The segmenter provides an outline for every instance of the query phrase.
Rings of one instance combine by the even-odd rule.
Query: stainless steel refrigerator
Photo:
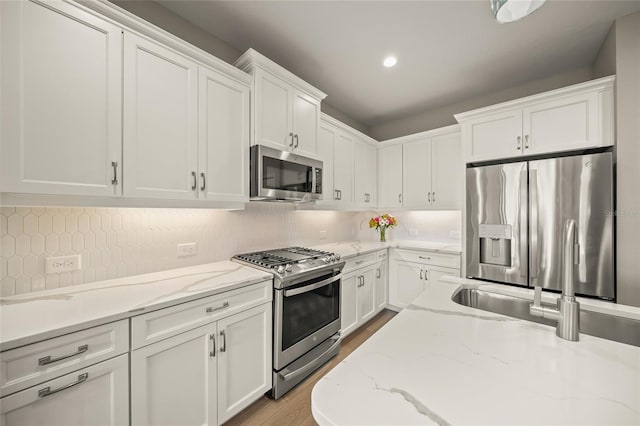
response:
[[[473,167],[468,167],[466,173],[467,208],[466,217],[466,273],[468,277],[503,283],[557,290],[562,289],[562,235],[566,219],[575,219],[577,223],[579,262],[574,265],[575,288],[577,294],[609,299],[615,299],[614,265],[613,182],[612,153],[605,152],[591,154]]]

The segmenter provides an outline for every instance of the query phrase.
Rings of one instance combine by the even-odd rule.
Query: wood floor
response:
[[[339,354],[279,400],[275,401],[264,396],[225,424],[234,426],[239,425],[316,425],[311,413],[311,392],[315,383],[397,314],[385,309],[360,328],[351,334],[342,342]]]

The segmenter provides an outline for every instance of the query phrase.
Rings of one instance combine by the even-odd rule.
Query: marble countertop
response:
[[[377,242],[363,242],[351,241],[331,243],[314,247],[316,249],[334,252],[340,254],[342,258],[346,259],[387,248],[398,248],[416,250],[425,250],[458,255],[462,252],[460,243],[428,241],[408,240],[403,241]]]
[[[214,263],[105,281],[10,297],[0,298],[0,352],[49,338],[110,322],[241,287],[272,279],[270,274],[229,261]]]
[[[451,300],[452,293],[459,287],[459,281],[452,283],[443,281],[431,284],[418,298],[333,369],[316,384],[312,393],[312,411],[315,419],[320,425],[427,424],[453,425],[457,424],[548,425],[593,424],[640,424],[640,348],[581,334],[579,342],[568,342],[557,337],[554,328],[459,305]]]

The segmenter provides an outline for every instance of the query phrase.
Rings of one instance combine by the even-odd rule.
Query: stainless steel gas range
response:
[[[345,264],[338,254],[299,247],[285,248],[237,255],[232,257],[234,261],[272,273],[274,277],[273,310],[273,388],[270,395],[275,399],[279,398],[338,353],[340,342],[340,294],[341,272]]]

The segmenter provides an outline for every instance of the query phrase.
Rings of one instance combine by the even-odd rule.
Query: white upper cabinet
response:
[[[0,7],[2,81],[1,86],[1,135],[0,192],[75,195],[117,196],[121,194],[121,115],[121,81],[122,33],[120,28],[72,4],[60,2],[2,1]]]
[[[339,132],[334,147],[334,191],[338,191],[334,196],[338,205],[348,207],[353,205],[353,191],[354,145],[353,139],[350,135]]]
[[[217,72],[201,66],[199,70],[199,104],[198,171],[200,198],[207,200],[231,201],[248,202],[249,181],[248,161],[249,155],[250,101],[250,87]]]
[[[354,166],[355,189],[354,187],[355,202],[357,207],[375,209],[377,204],[377,146],[360,139],[356,139],[354,143]]]
[[[391,141],[383,142],[378,154],[380,208],[399,208],[419,210],[460,210],[462,203],[462,178],[464,171],[464,163],[462,158],[461,137],[458,125],[428,131],[395,139]]]
[[[293,115],[293,134],[294,142],[293,147],[295,152],[308,156],[316,156],[320,117],[320,101],[300,91],[294,90]]]
[[[431,177],[432,173],[431,154],[431,142],[429,137],[421,140],[405,143],[403,147],[403,203],[404,207],[412,209],[427,209],[430,205]]]
[[[337,200],[337,195],[334,189],[334,148],[338,130],[322,122],[320,128],[318,143],[318,149],[317,156],[323,163],[322,187],[323,199],[316,202],[319,205],[329,205],[334,204]]]
[[[459,132],[455,132],[432,137],[431,141],[432,169],[432,190],[430,200],[432,209],[445,210],[460,210],[462,207],[462,193],[464,170],[464,165],[462,158],[461,136]]]
[[[262,70],[256,70],[255,76],[254,110],[257,115],[253,119],[256,144],[266,145],[283,150],[292,149],[294,142],[292,128],[292,96],[293,88],[282,80]]]
[[[249,49],[233,64],[254,76],[254,95],[252,99],[252,144],[266,145],[276,149],[289,151],[316,158],[317,154],[320,123],[320,103],[327,95],[264,56],[252,49]]]
[[[526,154],[538,154],[559,151],[565,151],[587,147],[594,147],[599,145],[598,103],[598,95],[595,91],[578,95],[550,100],[546,102],[539,103],[523,108],[523,149]]]
[[[588,82],[456,115],[456,119],[462,126],[462,136],[464,141],[466,162],[484,161],[528,155],[543,154],[590,148],[610,146],[614,144],[614,116],[613,85],[616,77],[606,77]]]
[[[403,176],[403,144],[396,144],[382,147],[378,150],[378,204],[379,208],[402,208],[403,186],[402,188]]]
[[[197,148],[198,66],[195,62],[156,43],[126,32],[124,39],[124,129],[125,185],[124,192],[126,196],[171,199],[196,199],[198,195],[197,188]]]

